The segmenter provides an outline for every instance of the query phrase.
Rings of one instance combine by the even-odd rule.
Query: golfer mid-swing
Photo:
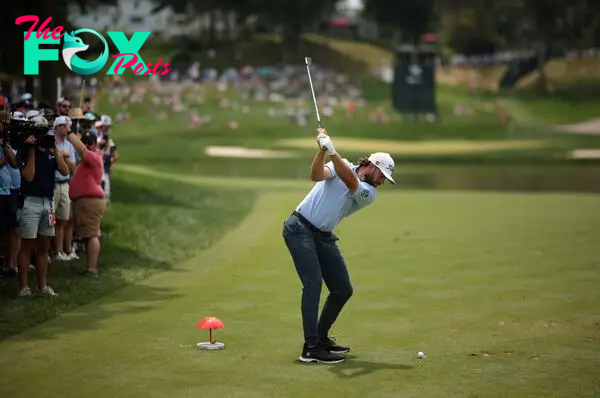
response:
[[[283,237],[292,257],[297,272],[303,285],[301,306],[305,343],[299,359],[304,362],[337,363],[344,361],[343,353],[349,352],[351,348],[337,344],[328,335],[329,331],[345,304],[352,295],[353,290],[345,263],[336,243],[338,239],[332,232],[342,219],[373,202],[376,195],[376,187],[383,184],[386,178],[393,183],[394,162],[390,154],[378,152],[359,160],[359,164],[355,165],[342,158],[335,150],[332,141],[324,129],[318,129],[317,141],[320,148],[312,163],[311,178],[316,184],[284,224]],[[321,290],[323,280],[330,291],[319,319],[318,315]],[[326,154],[332,160],[325,164]]]

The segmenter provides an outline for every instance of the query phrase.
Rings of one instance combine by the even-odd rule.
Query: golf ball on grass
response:
[[[418,352],[417,356],[418,356],[419,359],[423,359],[425,355],[424,354],[423,352]]]

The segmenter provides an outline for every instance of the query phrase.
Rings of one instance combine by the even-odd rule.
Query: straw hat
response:
[[[87,119],[89,118],[85,117],[81,108],[73,108],[69,110],[68,117],[73,120],[82,119]]]

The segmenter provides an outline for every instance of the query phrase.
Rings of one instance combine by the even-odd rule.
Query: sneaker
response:
[[[299,358],[299,360],[305,363],[311,363],[313,362],[327,364],[335,364],[343,362],[345,359],[342,355],[331,352],[326,349],[323,344],[318,344],[310,348],[305,342],[302,353]]]
[[[55,297],[59,296],[51,287],[47,286],[46,286],[40,290],[39,293],[43,295]]]
[[[336,343],[334,338],[327,337],[321,341],[321,343],[329,352],[339,354],[346,353],[350,352],[350,347],[341,345]]]
[[[72,252],[67,255],[66,255],[68,260],[78,260],[79,258],[79,256],[75,253],[77,252],[73,251]]]
[[[66,261],[70,260],[66,254],[61,252],[60,252],[56,254],[53,259],[59,261]]]
[[[32,296],[32,292],[30,288],[29,287],[25,287],[20,290],[18,294],[18,297],[27,297]]]

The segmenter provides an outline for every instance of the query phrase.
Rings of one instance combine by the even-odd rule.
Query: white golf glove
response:
[[[322,150],[326,150],[328,155],[332,155],[336,153],[334,146],[330,137],[326,135],[319,134],[318,139],[319,145]]]
[[[321,133],[320,131],[316,138],[317,143],[320,149],[324,149],[323,148],[320,143],[320,140],[325,137],[327,137],[327,133],[326,135],[325,131],[322,131]],[[318,129],[317,131],[319,131]]]

